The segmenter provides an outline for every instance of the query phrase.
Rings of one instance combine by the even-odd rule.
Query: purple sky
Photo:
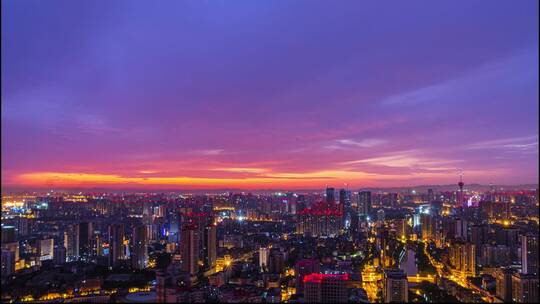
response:
[[[538,2],[534,0],[506,1],[163,1],[26,1],[6,0],[2,2],[2,185],[66,186],[124,186],[208,188],[226,186],[250,188],[342,186],[343,182],[355,187],[456,183],[460,169],[465,172],[465,183],[538,183]]]

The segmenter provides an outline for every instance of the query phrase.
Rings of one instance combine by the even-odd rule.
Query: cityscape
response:
[[[343,1],[132,1],[2,0],[1,241],[1,303],[539,303],[539,147],[538,1]]]

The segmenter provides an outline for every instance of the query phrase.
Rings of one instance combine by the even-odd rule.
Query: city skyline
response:
[[[445,2],[429,3],[418,1],[388,5],[372,2],[331,4],[313,1],[306,5],[271,2],[200,3],[190,2],[164,2],[158,7],[139,2],[62,2],[59,6],[37,1],[2,1],[2,188],[194,189],[323,189],[327,184],[338,188],[347,183],[350,189],[456,184],[463,170],[465,184],[538,184],[538,3],[534,1]]]

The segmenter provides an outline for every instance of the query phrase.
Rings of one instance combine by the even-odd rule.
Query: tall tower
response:
[[[457,197],[457,205],[461,207],[462,206],[463,206],[464,201],[463,188],[464,184],[463,179],[463,171],[461,171],[460,174],[460,179],[458,183],[459,189],[459,191]]]

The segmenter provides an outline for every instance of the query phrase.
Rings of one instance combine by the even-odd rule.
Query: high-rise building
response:
[[[481,247],[482,249],[484,247],[482,246],[488,242],[489,234],[489,229],[488,225],[484,224],[477,224],[471,226],[471,242],[475,245],[476,251],[476,257],[480,257],[482,253]]]
[[[270,251],[268,265],[268,269],[270,273],[276,274],[280,274],[284,272],[285,268],[285,262],[287,259],[287,253],[282,250],[283,249],[276,248],[272,248]]]
[[[195,276],[198,272],[199,268],[199,232],[198,227],[194,224],[187,224],[182,227],[181,238],[181,252],[182,270],[189,273],[191,276]]]
[[[333,188],[327,187],[326,190],[326,202],[329,203],[334,203],[336,202],[335,197],[335,189]]]
[[[131,265],[133,269],[141,270],[146,268],[148,263],[148,254],[147,243],[148,243],[146,231],[146,225],[138,225],[133,228],[132,235]]]
[[[303,280],[305,276],[314,273],[319,273],[320,269],[320,262],[316,259],[304,259],[296,262],[295,266],[296,282],[296,294],[303,294],[304,289],[304,285]]]
[[[41,261],[46,260],[50,260],[54,258],[54,239],[50,238],[52,239],[44,239],[38,240],[38,250],[39,258]]]
[[[400,239],[407,239],[407,223],[406,219],[402,218],[394,220],[394,221],[396,233],[396,237]]]
[[[431,202],[435,200],[435,198],[434,194],[433,189],[429,188],[428,191],[428,202]]]
[[[343,303],[348,301],[347,281],[349,281],[349,274],[327,274],[313,273],[304,276],[303,280],[304,288],[304,300],[308,303]]]
[[[533,274],[527,274],[517,273],[512,276],[512,298],[513,302],[522,303],[538,303],[539,299],[539,283],[538,276]]]
[[[64,264],[66,261],[66,257],[67,251],[65,247],[64,247],[62,243],[61,245],[56,245],[54,248],[54,263],[58,265]]]
[[[79,247],[80,240],[79,229],[79,224],[72,224],[67,227],[64,233],[64,246],[66,249],[66,253],[67,261],[73,261],[78,260],[80,256]]]
[[[382,222],[386,221],[385,220],[385,213],[383,209],[379,209],[377,212],[377,221]]]
[[[343,226],[345,229],[349,229],[351,227],[351,223],[353,215],[353,211],[351,205],[350,191],[349,191],[345,189],[340,189],[339,194],[339,209],[343,214]]]
[[[475,276],[476,270],[475,245],[467,242],[458,241],[458,242],[453,243],[449,250],[450,260],[452,267],[461,273],[463,277]]]
[[[1,274],[2,278],[6,278],[13,274],[15,271],[15,265],[16,261],[15,256],[15,252],[11,250],[3,249],[2,248],[1,255]]]
[[[393,269],[386,269],[384,272],[384,283],[383,294],[384,302],[389,303],[404,303],[408,302],[408,283],[406,274],[403,270]]]
[[[463,241],[467,241],[468,239],[468,233],[469,221],[468,221],[464,219],[457,219],[455,222],[456,227],[455,230],[455,237],[456,239],[460,239]]]
[[[14,226],[10,226],[6,225],[7,226],[2,225],[1,228],[1,242],[4,243],[10,243],[15,242],[15,237],[16,235]]]
[[[496,281],[496,296],[500,299],[505,302],[511,302],[512,296],[512,276],[513,272],[511,268],[498,268],[493,274]]]
[[[436,226],[436,222],[434,218],[429,214],[422,213],[421,215],[420,213],[420,223],[421,227],[422,239],[428,241],[432,240],[435,238]]]
[[[538,274],[538,267],[539,269],[538,260],[538,236],[530,233],[525,235],[520,236],[521,246],[521,264],[522,268],[521,273],[526,274]]]
[[[79,254],[82,256],[87,256],[92,254],[93,240],[93,226],[91,222],[83,222],[79,224]]]
[[[260,247],[259,250],[259,266],[263,271],[268,268],[268,264],[270,249],[267,247]]]
[[[109,234],[109,267],[113,267],[119,260],[124,259],[124,224],[113,224],[109,226],[108,236]]]
[[[315,236],[331,236],[329,237],[337,236],[342,225],[342,213],[335,208],[332,208],[332,204],[322,202],[318,202],[310,208],[307,208],[297,213],[298,218],[297,222],[296,233],[299,234]]]
[[[216,224],[212,223],[205,226],[205,241],[204,262],[207,268],[211,268],[216,265],[217,257],[217,229]]]
[[[360,214],[369,216],[371,213],[372,203],[371,192],[369,191],[359,191],[358,196],[358,204],[357,202],[358,211]]]

